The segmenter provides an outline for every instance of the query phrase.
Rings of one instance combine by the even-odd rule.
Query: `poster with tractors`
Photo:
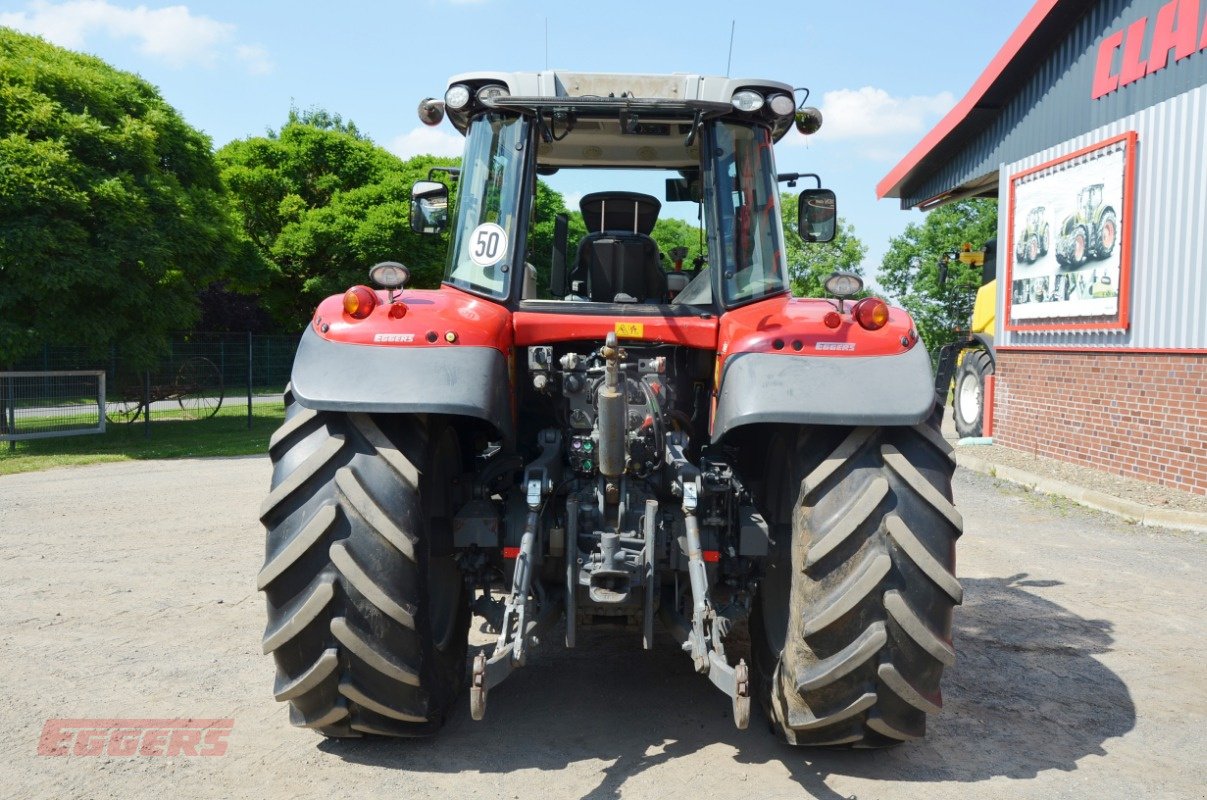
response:
[[[1042,322],[1084,323],[1098,320],[1108,326],[1120,320],[1120,300],[1128,269],[1124,205],[1132,137],[1124,136],[1014,176],[1011,180],[1010,294],[1007,321],[1011,327],[1020,322],[1019,328],[1050,327]]]

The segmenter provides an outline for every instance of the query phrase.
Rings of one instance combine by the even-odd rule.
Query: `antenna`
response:
[[[731,20],[731,33],[729,47],[729,52],[726,71],[726,77],[730,77],[730,72],[731,68],[734,38],[734,34],[736,27],[736,19]]]

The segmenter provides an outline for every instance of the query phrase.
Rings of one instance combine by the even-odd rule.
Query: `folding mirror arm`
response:
[[[689,148],[693,145],[704,120],[704,110],[698,109],[695,114],[689,131],[685,139],[684,145]]]
[[[816,188],[821,188],[822,184],[819,175],[812,173],[779,173],[776,180],[781,183],[787,182],[789,188],[795,188],[799,179],[804,178],[812,178],[816,183]]]

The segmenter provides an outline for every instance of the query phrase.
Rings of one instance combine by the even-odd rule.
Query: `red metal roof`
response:
[[[1038,0],[1023,20],[960,102],[876,185],[877,198],[900,197],[902,188],[908,179],[912,177],[929,154],[941,143],[954,133],[985,98],[986,94],[999,83],[1003,75],[1057,7],[1073,5],[1065,0]]]

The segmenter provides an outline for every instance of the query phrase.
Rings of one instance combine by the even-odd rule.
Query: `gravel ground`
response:
[[[264,541],[255,515],[268,483],[268,463],[257,457],[106,464],[0,477],[0,586],[5,715],[0,734],[0,786],[13,798],[457,797],[462,798],[823,798],[1202,798],[1207,784],[1207,694],[1204,537],[1133,526],[959,470],[954,488],[967,524],[958,559],[966,596],[956,620],[957,663],[945,677],[945,706],[923,741],[884,751],[824,752],[791,749],[768,735],[757,710],[749,731],[734,730],[727,703],[664,638],[652,653],[641,652],[637,638],[581,634],[578,650],[549,646],[491,695],[486,721],[472,723],[464,696],[441,737],[422,741],[331,741],[288,726],[284,708],[271,699],[272,661],[259,653],[264,608],[253,587]],[[37,756],[44,721],[57,718],[234,718],[228,753],[221,757]]]

